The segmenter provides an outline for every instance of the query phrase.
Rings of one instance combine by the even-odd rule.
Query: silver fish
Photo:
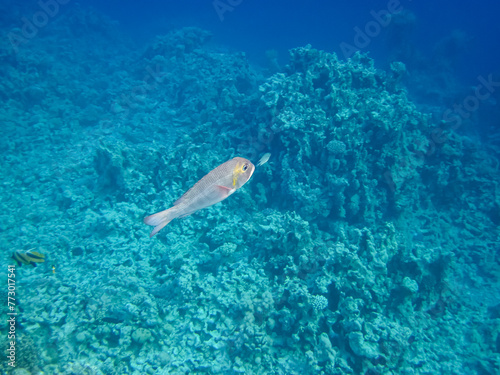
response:
[[[171,208],[157,213],[144,218],[144,223],[155,227],[149,236],[152,237],[168,224],[171,220],[188,216],[197,211],[215,204],[227,198],[246,183],[251,177],[256,167],[249,160],[240,157],[236,157],[215,168],[201,179],[176,201]]]
[[[265,153],[258,162],[257,165],[257,166],[261,166],[268,162],[269,159],[271,155],[271,153]]]

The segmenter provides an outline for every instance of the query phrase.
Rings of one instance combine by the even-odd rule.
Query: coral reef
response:
[[[47,256],[47,264],[35,268],[17,268],[18,300],[24,311],[22,324],[32,341],[24,355],[34,355],[25,369],[34,372],[36,365],[47,374],[200,374],[367,374],[492,373],[500,364],[499,261],[499,162],[466,136],[450,132],[447,142],[432,145],[432,132],[437,124],[411,102],[400,80],[406,68],[395,63],[389,72],[379,71],[367,55],[357,54],[347,61],[308,46],[291,50],[289,64],[268,76],[250,65],[242,53],[222,53],[204,46],[211,34],[195,28],[179,29],[159,38],[138,52],[121,40],[112,23],[77,8],[48,26],[51,30],[23,48],[15,64],[3,61],[5,75],[0,94],[7,101],[0,111],[5,120],[0,145],[4,159],[0,200],[2,206],[0,243],[4,249],[36,247]],[[256,161],[261,152],[272,152],[270,162],[257,169],[251,181],[229,199],[184,220],[175,220],[152,241],[141,219],[147,214],[167,207],[197,180],[215,166],[237,154]],[[63,39],[65,29],[77,34],[82,26],[86,36]]]

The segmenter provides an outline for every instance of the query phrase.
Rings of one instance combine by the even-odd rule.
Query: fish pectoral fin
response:
[[[235,191],[235,189],[220,185],[216,185],[216,190],[219,195],[224,199],[228,197],[230,195]]]
[[[228,187],[220,185],[216,185],[218,189],[220,189],[221,192],[225,192],[229,193],[229,192],[234,189],[232,189]]]

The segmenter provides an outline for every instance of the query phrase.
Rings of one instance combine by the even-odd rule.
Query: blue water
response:
[[[37,2],[0,1],[1,125],[0,244],[3,291],[0,373],[12,374],[497,374],[500,361],[500,229],[500,134],[499,7],[494,0],[471,5],[447,1],[434,4],[411,1],[338,1],[333,5],[290,1],[254,2],[244,0],[123,2],[52,0]],[[258,166],[249,181],[224,201],[171,222],[151,239],[144,217],[166,209],[208,172],[238,155]],[[236,187],[241,171],[235,169],[220,183]],[[29,250],[45,255],[45,262],[34,261]],[[271,153],[268,163],[256,164],[265,153]]]

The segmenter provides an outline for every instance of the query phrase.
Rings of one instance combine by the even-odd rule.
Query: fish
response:
[[[256,167],[247,159],[240,157],[236,157],[215,168],[197,182],[185,193],[180,198],[174,202],[172,207],[144,218],[144,223],[155,227],[150,234],[150,239],[174,219],[186,217],[202,209],[213,205],[227,198],[244,185],[251,177]]]
[[[257,166],[261,166],[268,162],[269,159],[271,155],[271,153],[265,153],[258,162],[257,165]]]
[[[37,266],[37,263],[41,263],[45,262],[45,255],[33,250],[34,250],[34,248],[23,252],[18,250],[13,253],[12,257],[17,263],[19,267],[23,264],[30,264],[35,267]]]

